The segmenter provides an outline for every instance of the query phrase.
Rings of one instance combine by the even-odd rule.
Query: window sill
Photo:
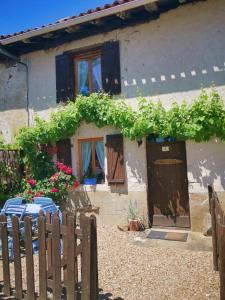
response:
[[[100,183],[95,185],[91,185],[81,184],[75,189],[71,189],[71,191],[78,192],[88,192],[105,191],[110,191],[110,188],[106,182],[104,183]]]

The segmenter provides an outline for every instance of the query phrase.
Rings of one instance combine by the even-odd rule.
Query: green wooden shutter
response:
[[[64,53],[64,54],[57,56],[56,57],[56,95],[57,103],[62,102],[67,102],[69,98],[70,99],[73,100],[75,96],[75,87],[74,64],[71,53]]]
[[[101,48],[101,60],[102,76],[102,80],[103,90],[108,93],[112,95],[116,95],[121,93],[121,79],[120,62],[120,58],[119,41],[111,41],[103,44]]]
[[[107,135],[106,137],[107,157],[107,169],[108,173],[107,178],[109,184],[122,183],[126,182],[125,181],[124,161],[123,142],[123,137],[120,133],[116,135]]]
[[[63,139],[65,140],[61,140],[56,143],[57,147],[57,160],[71,167],[72,165],[71,148],[71,143],[70,139]]]

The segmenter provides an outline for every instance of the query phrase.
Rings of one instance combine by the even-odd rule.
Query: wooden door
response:
[[[185,142],[167,142],[159,143],[147,141],[147,157],[148,179],[148,198],[149,218],[151,226],[162,226],[185,227],[190,227],[189,206],[188,181],[187,177],[186,154]]]

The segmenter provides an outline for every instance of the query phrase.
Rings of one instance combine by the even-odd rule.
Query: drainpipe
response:
[[[26,109],[28,118],[27,121],[28,126],[30,126],[30,120],[29,103],[29,84],[28,69],[28,65],[26,63],[22,62],[21,62],[19,58],[10,53],[6,50],[0,47],[0,54],[1,54],[19,64],[25,67],[26,71],[26,83],[27,87],[26,100]]]

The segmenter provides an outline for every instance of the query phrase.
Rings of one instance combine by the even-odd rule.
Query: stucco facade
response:
[[[225,11],[224,0],[209,0],[193,4],[189,4],[163,14],[157,20],[138,25],[93,36],[77,41],[71,42],[55,48],[43,51],[37,51],[23,56],[22,60],[28,64],[28,90],[29,110],[31,123],[35,114],[47,119],[50,112],[56,108],[56,89],[55,56],[72,49],[80,49],[111,40],[119,40],[122,88],[122,95],[132,106],[136,107],[138,94],[156,100],[160,99],[165,107],[169,107],[172,101],[193,101],[198,94],[201,87],[209,88],[213,84],[225,100],[225,41],[224,37],[225,27]],[[140,216],[146,218],[147,213],[147,178],[146,149],[145,140],[139,148],[137,143],[124,139],[124,151],[126,166],[126,183],[121,187],[109,187],[107,183],[98,185],[93,189],[87,186],[80,186],[78,190],[71,193],[71,197],[80,203],[89,203],[100,207],[99,222],[108,223],[126,222],[130,200],[137,202]],[[186,143],[192,229],[201,231],[203,215],[207,212],[207,183],[213,183],[216,190],[225,190],[225,163],[224,159],[225,145],[213,138],[209,143],[195,143],[190,141]],[[26,102],[26,72],[21,67],[8,69],[0,64],[0,97],[1,101],[0,122],[0,129],[8,142],[12,141],[15,130],[27,123]],[[73,169],[76,174],[78,162],[77,151],[77,142],[78,138],[102,136],[104,140],[107,134],[119,132],[111,127],[99,129],[91,124],[82,124],[72,138],[72,151]],[[76,207],[77,203],[71,202],[69,206]],[[12,88],[7,88],[10,80]],[[11,105],[1,104],[6,102]],[[12,71],[14,75],[10,78]]]

